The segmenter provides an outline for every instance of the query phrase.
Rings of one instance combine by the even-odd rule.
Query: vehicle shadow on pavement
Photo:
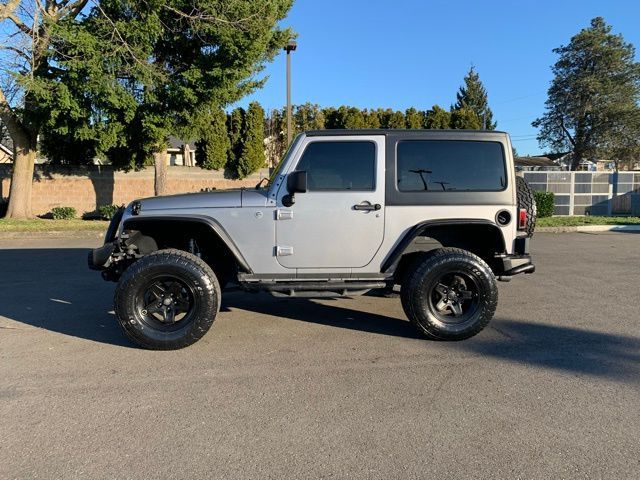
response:
[[[475,337],[460,342],[438,342],[424,339],[424,346],[475,354],[504,361],[540,368],[601,377],[640,384],[640,337],[633,337],[577,328],[501,318],[496,317],[485,330]],[[271,298],[266,294],[254,294],[232,293],[223,298],[223,309],[234,308],[287,319],[371,333],[414,339],[422,339],[407,320],[347,308],[349,300],[341,300],[329,305],[305,299],[282,299]]]
[[[414,339],[422,338],[410,323],[406,320],[348,308],[349,299],[340,299],[329,305],[302,298],[276,298],[266,293],[248,294],[239,292],[227,295],[223,294],[222,309],[230,307],[267,315],[310,323],[371,333]]]
[[[98,272],[92,272],[88,270],[86,259],[88,249],[70,248],[58,249],[0,249],[0,316],[13,321],[67,335],[119,346],[133,347],[121,330],[112,311],[113,290],[115,284],[104,282]]]
[[[458,349],[515,363],[543,368],[601,377],[640,384],[640,337],[620,335],[584,329],[517,320],[503,319],[496,317],[489,325],[488,330],[469,340],[456,343]]]

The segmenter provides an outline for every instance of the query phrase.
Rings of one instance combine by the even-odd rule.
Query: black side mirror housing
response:
[[[288,175],[287,182],[287,189],[290,194],[301,193],[307,192],[307,171],[294,171]]]
[[[285,207],[290,207],[295,204],[295,193],[305,193],[307,190],[307,171],[294,171],[288,175],[287,180],[287,188],[288,194],[282,197],[282,202]]]

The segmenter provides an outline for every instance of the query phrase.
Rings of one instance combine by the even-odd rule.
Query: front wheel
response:
[[[170,249],[154,252],[144,257],[126,269],[117,286],[115,296],[115,310],[117,318],[126,335],[134,342],[144,348],[159,350],[169,350],[182,348],[190,345],[202,338],[210,328],[219,310],[221,294],[217,278],[209,266],[200,258],[184,251]]]
[[[496,280],[489,266],[482,259],[471,253],[461,249],[443,248],[434,251],[420,260],[409,273],[401,289],[401,298],[404,311],[412,324],[424,335],[432,339],[445,340],[460,340],[468,338],[480,332],[489,322],[493,316],[497,307],[498,293]]]

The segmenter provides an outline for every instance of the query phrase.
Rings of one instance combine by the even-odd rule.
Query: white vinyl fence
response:
[[[621,172],[617,173],[593,172],[523,172],[523,176],[534,190],[554,192],[555,198],[555,215],[594,215],[631,214],[632,194],[640,194],[640,172]]]

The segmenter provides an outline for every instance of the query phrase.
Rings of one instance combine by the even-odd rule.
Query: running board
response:
[[[265,283],[261,282],[254,284],[243,284],[244,288],[248,290],[260,290],[267,291],[275,296],[302,297],[333,297],[338,296],[361,295],[372,289],[380,289],[388,287],[385,282],[279,282]]]

